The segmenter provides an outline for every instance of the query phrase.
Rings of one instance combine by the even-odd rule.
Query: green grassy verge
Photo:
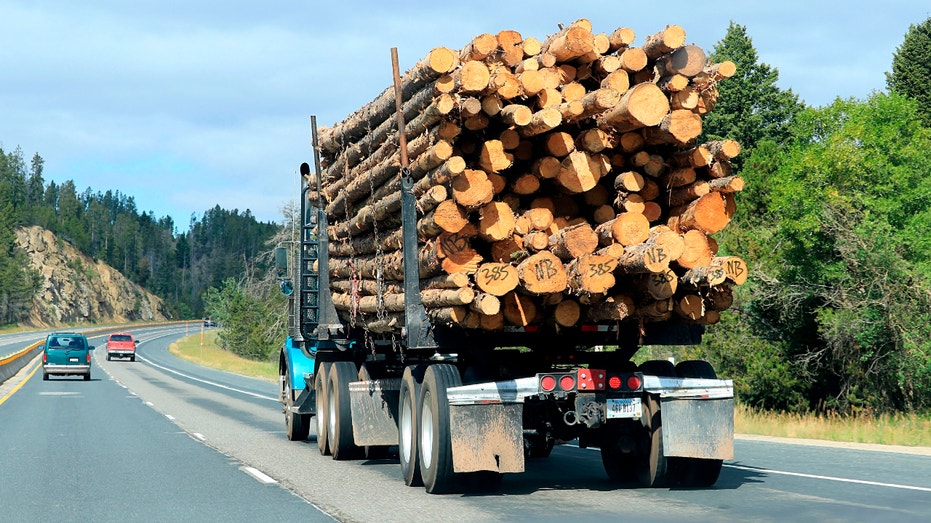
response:
[[[755,411],[739,404],[735,412],[735,432],[745,434],[862,443],[931,447],[931,416],[904,414],[852,418],[836,416],[818,416],[811,414],[774,413]],[[186,360],[209,367],[275,382],[278,377],[277,363],[269,362],[259,362],[245,359],[218,348],[215,343],[217,331],[213,330],[185,338],[169,347],[172,353]]]
[[[277,364],[270,361],[263,362],[246,359],[218,347],[216,343],[217,330],[210,330],[201,334],[186,337],[170,345],[169,352],[185,360],[207,367],[274,382],[278,381],[278,371]]]

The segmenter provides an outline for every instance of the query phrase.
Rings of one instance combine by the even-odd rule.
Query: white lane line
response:
[[[137,358],[152,366],[188,379],[223,389],[270,401],[279,402],[279,399],[227,386],[207,380],[200,379],[166,367],[157,364],[141,356],[137,355]]]
[[[173,421],[176,419],[171,415],[169,414],[166,414],[165,417],[170,420]]]
[[[191,434],[196,437],[198,439],[205,442],[206,438],[203,434],[195,432]]]
[[[931,488],[880,482],[819,475],[775,470],[727,464],[723,466],[746,471],[790,476],[824,480],[840,482],[866,485],[927,492],[931,492]]]
[[[746,471],[807,478],[866,485],[927,492],[931,492],[931,488],[871,481],[810,474],[784,471],[736,465],[726,463],[722,466]],[[579,448],[577,444],[563,444],[563,446]],[[599,451],[599,449],[587,447],[586,450]]]
[[[248,466],[244,466],[240,469],[248,474],[258,481],[264,484],[276,484],[277,481],[269,476],[258,470],[252,467]]]

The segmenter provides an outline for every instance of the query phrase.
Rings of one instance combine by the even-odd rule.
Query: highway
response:
[[[162,328],[132,331],[141,341],[136,362],[106,360],[104,351],[95,352],[93,381],[68,378],[43,382],[34,362],[0,390],[0,520],[125,521],[281,521],[288,520],[373,522],[600,521],[874,521],[931,521],[931,450],[855,445],[817,444],[741,436],[735,443],[735,460],[726,462],[717,485],[709,489],[645,489],[612,485],[604,474],[598,450],[559,445],[549,458],[529,461],[526,473],[506,476],[497,491],[474,489],[458,494],[435,496],[404,485],[396,457],[377,461],[335,461],[318,453],[313,434],[305,443],[286,440],[276,384],[201,368],[169,355],[168,343],[191,332]],[[0,356],[22,348],[25,342],[0,337]],[[99,346],[103,338],[91,338]]]

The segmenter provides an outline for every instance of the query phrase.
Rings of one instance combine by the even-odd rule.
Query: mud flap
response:
[[[396,378],[353,382],[349,384],[349,391],[354,443],[359,446],[389,446],[398,444],[398,410],[400,387],[401,380]]]
[[[450,433],[453,458],[453,467],[455,472],[493,471],[503,473],[524,472],[524,448],[522,422],[523,403],[495,403],[493,404],[480,404],[450,405]]]
[[[709,459],[733,460],[734,450],[734,398],[710,399],[706,398],[694,399],[663,397],[661,401],[663,436],[663,448],[666,456],[687,457]]]

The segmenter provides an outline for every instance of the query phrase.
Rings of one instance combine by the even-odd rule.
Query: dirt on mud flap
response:
[[[661,409],[663,424],[663,448],[666,456],[679,456],[706,459],[714,459],[731,460],[734,455],[734,422],[733,418],[734,406],[733,398],[712,399],[693,399],[669,397],[661,399]]]
[[[524,472],[524,452],[523,433],[521,424],[523,404],[517,403],[498,403],[492,404],[450,405],[450,433],[453,458],[454,472],[494,471],[502,473]]]

